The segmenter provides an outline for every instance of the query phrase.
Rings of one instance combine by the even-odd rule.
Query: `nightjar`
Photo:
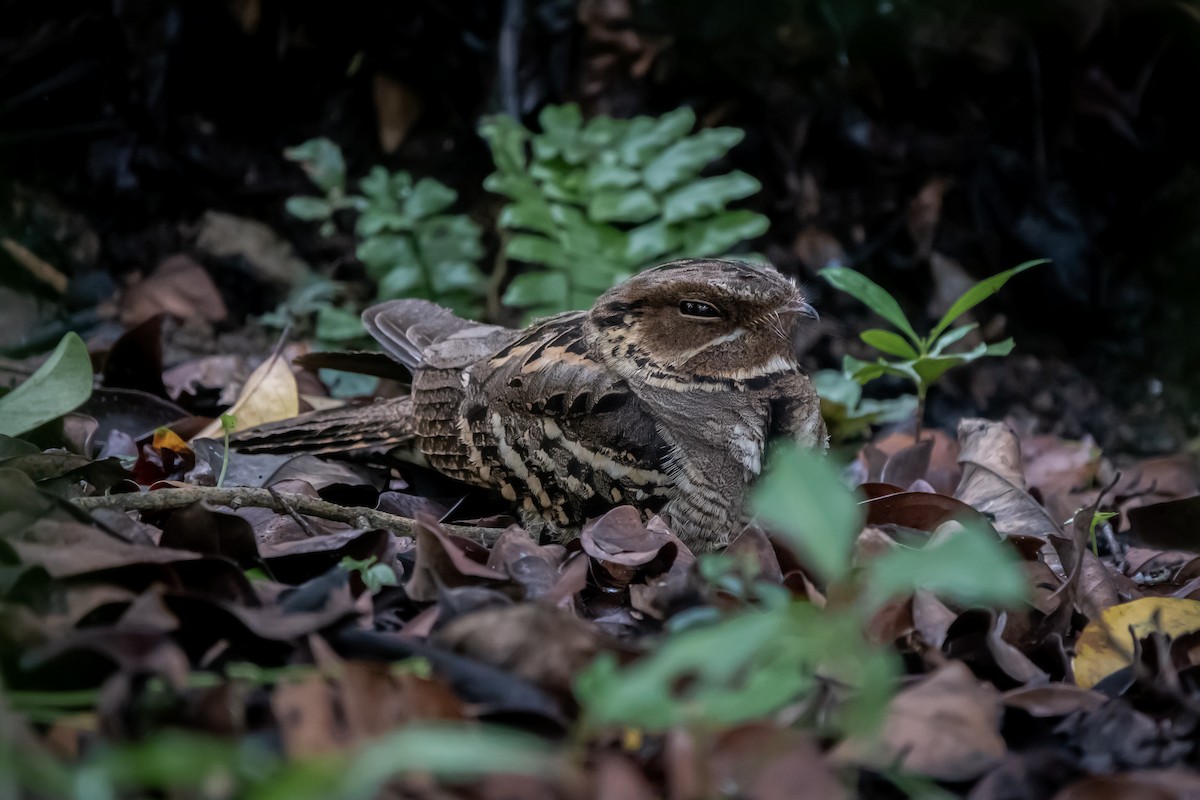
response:
[[[694,259],[672,262],[640,273],[603,294],[590,310],[563,313],[515,330],[463,320],[446,309],[423,300],[392,300],[365,311],[364,325],[388,354],[412,371],[410,396],[261,426],[234,437],[238,449],[265,451],[325,447],[349,438],[363,444],[408,444],[439,472],[468,483],[493,489],[518,507],[527,525],[563,536],[575,533],[584,521],[622,503],[667,514],[674,532],[696,551],[724,545],[741,525],[748,485],[760,474],[768,441],[778,436],[823,449],[827,439],[817,394],[797,364],[792,335],[799,323],[817,316],[795,284],[774,270],[724,260]]]

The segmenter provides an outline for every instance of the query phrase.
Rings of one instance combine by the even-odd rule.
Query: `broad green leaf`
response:
[[[381,202],[394,205],[396,199],[391,196],[390,174],[386,168],[380,165],[375,165],[369,170],[368,174],[359,181],[359,188],[368,199],[376,204]]]
[[[682,246],[687,256],[704,257],[726,255],[737,244],[764,234],[769,227],[769,220],[764,216],[748,210],[737,210],[719,214],[709,219],[692,221],[685,224],[682,229]]]
[[[578,133],[582,126],[582,114],[578,105],[574,103],[546,106],[539,115],[538,120],[540,126],[544,132],[559,137],[567,137]]]
[[[419,296],[425,296],[428,292],[425,273],[416,262],[392,267],[378,280],[377,299],[382,300]]]
[[[861,273],[845,267],[827,267],[818,273],[836,288],[849,294],[862,302],[905,334],[915,346],[921,342],[896,300],[884,289]]]
[[[517,307],[548,305],[559,308],[565,307],[569,288],[566,276],[560,272],[539,271],[520,274],[510,282],[503,299],[506,305]]]
[[[627,133],[620,146],[621,159],[627,165],[633,167],[643,167],[658,153],[672,143],[689,133],[695,123],[695,114],[689,107],[682,107],[657,118],[639,117],[632,120]]]
[[[525,148],[530,135],[528,131],[511,117],[504,115],[485,117],[479,128],[480,134],[489,145],[497,169],[504,173],[515,174],[523,174],[527,167],[527,158]]]
[[[388,190],[391,197],[398,201],[404,200],[414,188],[412,176],[408,172],[402,171],[389,173],[388,180]]]
[[[369,276],[380,281],[387,273],[398,267],[420,268],[420,263],[410,236],[397,234],[381,234],[364,239],[356,249],[356,255],[363,263]]]
[[[0,435],[17,437],[70,412],[87,400],[92,394],[93,372],[86,345],[76,333],[70,332],[64,336],[46,361],[25,381],[0,399]]]
[[[994,533],[975,526],[966,526],[940,542],[919,549],[897,548],[870,560],[863,584],[868,590],[874,607],[878,607],[888,600],[909,595],[917,589],[923,589],[962,605],[999,605],[1012,607],[1028,599],[1029,584],[1016,551],[995,538]]]
[[[1006,284],[1008,280],[1026,270],[1039,265],[1049,263],[1049,259],[1040,259],[1026,262],[1015,267],[985,279],[974,285],[955,301],[931,332],[930,339],[936,338],[956,319],[995,293]]]
[[[812,608],[795,602],[783,608],[745,613],[712,625],[688,629],[670,637],[657,651],[622,669],[610,654],[604,654],[576,679],[576,693],[584,707],[587,721],[593,725],[621,724],[658,731],[678,725],[726,725],[761,717],[779,708],[813,685],[812,676],[799,668],[806,658],[812,663],[820,653],[819,647],[803,647],[809,638],[827,628]]]
[[[761,189],[761,184],[753,177],[743,172],[737,171],[728,174],[697,180],[671,192],[663,201],[663,220],[669,223],[701,218],[722,210],[728,202],[753,195]]]
[[[536,180],[546,198],[557,201],[581,204],[587,200],[584,184],[585,175],[581,171],[558,161],[553,162],[538,162],[532,165],[528,174]]]
[[[678,230],[665,224],[662,220],[654,220],[630,230],[627,235],[624,262],[635,270],[658,262],[664,255],[679,248],[681,236]]]
[[[862,512],[852,491],[843,483],[833,462],[820,453],[788,443],[780,443],[769,470],[750,499],[753,511],[801,552],[823,578],[831,582],[842,577],[849,571],[853,544],[862,526]]]
[[[1015,345],[1014,339],[1010,338],[986,346],[984,354],[991,356],[1005,356],[1011,353]]]
[[[617,119],[602,115],[593,118],[585,124],[580,134],[580,139],[590,147],[601,151],[616,154],[611,148],[618,139],[625,134],[629,126],[629,120]]]
[[[846,354],[843,360],[842,370],[845,375],[860,384],[864,384],[885,374],[884,368],[880,363],[862,361]]]
[[[441,212],[453,205],[457,197],[457,192],[432,178],[424,178],[417,182],[405,199],[403,206],[405,214],[414,221],[425,219]]]
[[[616,163],[609,163],[612,159],[599,159],[589,164],[583,183],[583,189],[592,192],[613,189],[628,189],[636,186],[640,183],[641,177],[637,171]]]
[[[476,262],[484,255],[481,240],[482,231],[470,218],[462,215],[446,215],[430,219],[418,226],[416,233],[416,245],[422,261],[428,270],[436,270],[442,263]]]
[[[658,203],[651,193],[643,189],[602,191],[593,195],[588,205],[588,215],[595,220],[609,222],[643,223],[655,217],[659,211]]]
[[[338,146],[330,140],[322,137],[307,141],[295,147],[285,149],[284,154],[287,159],[299,163],[314,184],[323,191],[344,190],[346,169],[342,152]]]
[[[914,359],[918,357],[918,353],[907,340],[893,332],[881,329],[870,329],[860,333],[860,338],[867,344],[884,353],[908,359]]]
[[[371,742],[354,756],[340,773],[339,788],[323,796],[361,800],[378,797],[385,782],[397,775],[415,773],[434,776],[440,780],[461,781],[492,775],[527,775],[545,778],[564,771],[563,764],[543,739],[512,729],[456,723],[431,723],[410,724]]]
[[[324,198],[305,196],[295,196],[287,199],[285,207],[289,214],[299,219],[307,221],[327,220],[333,212],[331,204]]]
[[[660,193],[698,175],[711,162],[723,156],[745,136],[742,130],[734,128],[715,128],[700,131],[695,135],[673,143],[646,165],[643,174],[645,185],[653,191]]]
[[[411,219],[394,207],[377,205],[373,204],[360,215],[355,225],[355,231],[358,236],[365,240],[383,233],[408,233],[411,229]]]
[[[498,224],[500,228],[511,229],[525,229],[535,231],[553,237],[557,231],[557,227],[551,215],[549,205],[539,196],[536,200],[515,202],[505,206],[499,217]]]
[[[505,252],[507,258],[532,264],[538,264],[561,270],[571,269],[575,262],[559,243],[539,235],[527,234],[516,234],[508,241]]]
[[[365,331],[358,314],[336,307],[322,307],[318,312],[315,331],[317,338],[331,342],[339,342],[355,339],[363,336]]]
[[[959,341],[972,331],[979,327],[977,323],[971,323],[953,329],[937,338],[930,350],[929,355],[937,356],[942,354],[949,346]]]
[[[486,279],[480,271],[470,262],[442,262],[430,269],[430,277],[434,294],[438,296],[457,291],[461,291],[471,295],[482,296],[486,289]]]
[[[821,400],[840,405],[850,409],[857,407],[862,397],[862,388],[860,384],[845,374],[836,370],[828,369],[822,369],[811,374],[811,380]]]

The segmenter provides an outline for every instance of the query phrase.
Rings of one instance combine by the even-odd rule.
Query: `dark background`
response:
[[[463,205],[489,229],[496,204],[480,187],[492,164],[476,129],[481,114],[508,110],[532,126],[543,104],[577,101],[587,114],[658,114],[689,104],[703,124],[738,125],[748,134],[729,159],[765,184],[751,204],[771,218],[771,231],[756,246],[786,272],[802,276],[830,324],[813,363],[835,367],[844,351],[861,354],[852,334],[868,323],[862,307],[826,288],[814,274],[834,256],[883,283],[919,321],[939,286],[934,263],[946,258],[977,279],[1037,256],[1054,264],[1024,274],[987,305],[982,321],[1017,338],[1018,354],[954,377],[931,398],[930,422],[945,425],[962,413],[1025,413],[1044,429],[1138,452],[1179,449],[1198,431],[1197,255],[1200,250],[1200,113],[1200,14],[1195,3],[1160,0],[827,0],[549,0],[364,2],[292,0],[196,0],[192,2],[3,2],[0,32],[0,232],[26,244],[74,278],[60,315],[83,310],[124,279],[190,247],[198,218],[213,208],[261,220],[291,240],[308,263],[353,279],[346,242],[326,241],[282,209],[287,197],[312,191],[302,172],[281,151],[318,134],[342,144],[353,176],[378,163],[438,178],[459,191]],[[393,152],[380,147],[379,82],[401,88],[415,120]],[[217,276],[239,319],[273,308],[279,296],[232,271]],[[5,281],[20,291],[39,291],[2,260]]]

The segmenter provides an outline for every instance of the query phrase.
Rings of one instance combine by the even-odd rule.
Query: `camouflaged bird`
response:
[[[306,431],[291,420],[260,427],[236,437],[241,450],[285,450],[291,444],[336,442],[349,436],[362,443],[412,444],[433,469],[467,483],[493,489],[518,506],[527,525],[568,537],[586,520],[622,503],[668,515],[674,532],[695,550],[724,545],[742,522],[747,488],[760,472],[768,439],[786,437],[811,447],[825,447],[827,437],[814,387],[797,366],[792,334],[799,321],[817,316],[795,285],[776,271],[735,262],[702,259],[677,261],[645,271],[603,294],[589,311],[563,312],[518,331],[469,321],[423,300],[394,300],[369,308],[363,315],[365,327],[391,356],[413,372],[410,396],[344,411],[341,419],[319,411]]]

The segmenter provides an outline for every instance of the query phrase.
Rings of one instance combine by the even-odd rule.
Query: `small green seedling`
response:
[[[399,581],[393,568],[387,564],[379,563],[375,556],[360,560],[346,556],[337,565],[348,572],[354,572],[358,574],[369,592],[373,595],[378,593],[385,586],[399,586]]]
[[[979,326],[976,322],[951,329],[952,324],[964,314],[995,293],[1017,274],[1049,261],[1041,259],[1028,262],[980,281],[956,300],[926,337],[919,336],[893,296],[861,273],[845,267],[829,267],[820,273],[830,284],[858,299],[894,326],[896,330],[870,329],[859,334],[864,342],[890,358],[880,357],[874,363],[845,356],[843,372],[862,385],[887,373],[910,380],[917,389],[916,435],[919,440],[926,396],[929,388],[951,368],[988,356],[1001,356],[1009,354],[1015,345],[1011,338],[992,344],[981,343],[966,352],[947,352],[950,348]]]
[[[236,416],[231,414],[221,414],[219,418],[223,433],[224,447],[222,455],[222,463],[221,468],[216,485],[218,488],[222,487],[226,474],[229,461],[230,441],[230,436],[236,426],[237,422]]]

